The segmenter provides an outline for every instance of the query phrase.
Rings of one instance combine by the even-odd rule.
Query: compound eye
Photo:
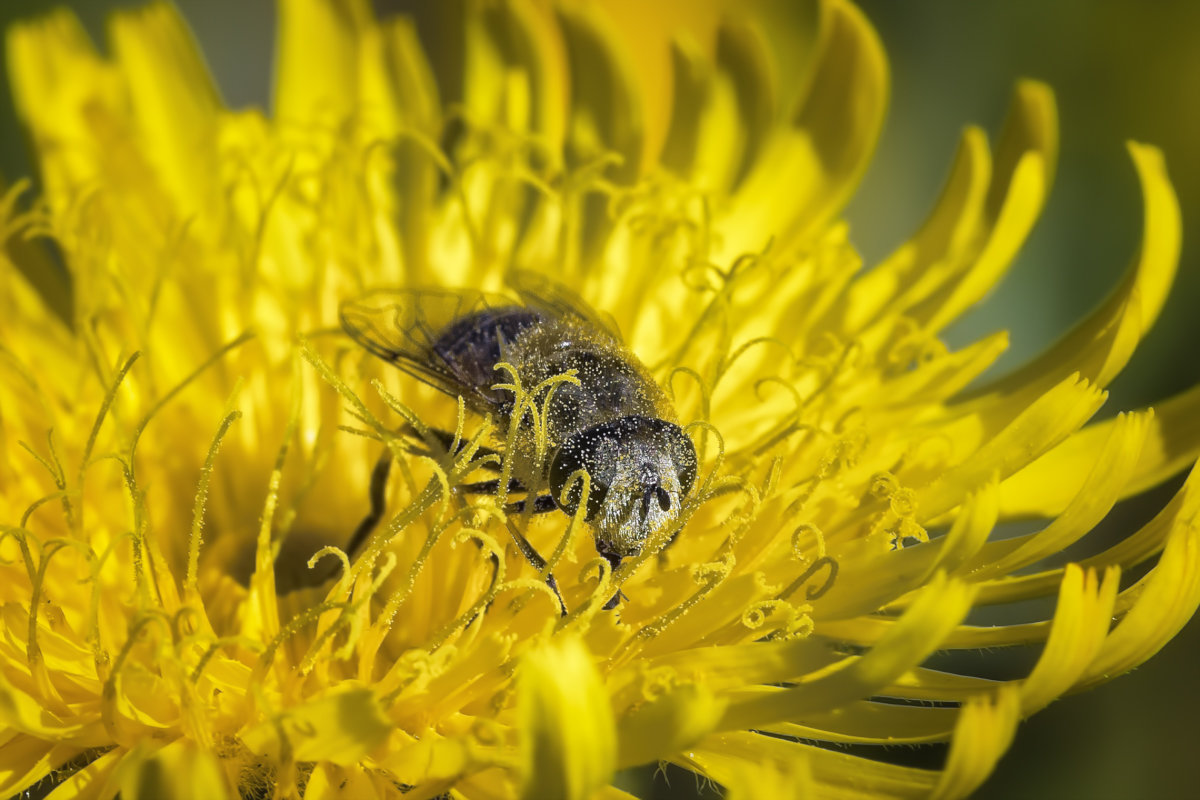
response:
[[[597,465],[605,460],[597,457],[604,448],[602,441],[594,427],[570,436],[557,453],[551,465],[548,481],[553,500],[564,513],[574,516],[580,503],[583,485],[581,480],[572,480],[572,476],[581,469],[588,472],[590,483],[585,519],[589,521],[597,516],[604,503],[608,489],[607,483],[599,479]]]
[[[687,496],[694,485],[698,469],[698,461],[694,446],[690,438],[681,428],[671,423],[663,422],[662,436],[666,438],[673,463],[676,465],[676,473],[679,484],[681,496]]]

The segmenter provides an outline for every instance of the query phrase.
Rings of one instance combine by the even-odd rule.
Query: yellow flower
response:
[[[1146,203],[1142,250],[1109,300],[1043,356],[999,381],[972,383],[1006,346],[1003,333],[952,353],[937,337],[1000,279],[1041,209],[1058,147],[1053,100],[1044,85],[1021,83],[997,143],[968,128],[943,195],[915,238],[865,272],[838,217],[874,147],[887,95],[887,70],[876,35],[849,2],[762,3],[753,14],[724,15],[719,4],[472,2],[421,32],[405,19],[374,20],[364,0],[283,0],[273,113],[225,110],[178,13],[163,4],[113,18],[111,60],[100,58],[67,12],[13,27],[7,41],[17,108],[35,143],[42,186],[13,185],[0,207],[5,252],[0,280],[0,508],[4,635],[0,643],[0,792],[55,788],[53,797],[624,797],[625,769],[668,761],[728,787],[731,796],[966,796],[985,779],[1026,714],[1136,667],[1166,643],[1200,604],[1196,477],[1143,529],[1078,564],[1055,560],[1118,502],[1191,465],[1200,446],[1200,391],[1089,426],[1111,382],[1160,311],[1176,268],[1181,222],[1160,153],[1130,145]],[[370,355],[339,328],[339,307],[377,288],[472,287],[503,293],[532,274],[561,285],[612,320],[667,394],[699,457],[698,477],[678,517],[612,570],[580,515],[517,513],[502,495],[464,493],[489,453],[511,467],[513,448],[548,443],[523,425],[463,413],[463,405]],[[1046,643],[1028,677],[1001,683],[932,669],[934,652]],[[932,772],[860,757],[820,744],[913,744],[951,740],[944,769]],[[1047,618],[999,626],[971,624],[973,608],[1056,599]],[[59,263],[70,273],[71,306],[61,315],[31,284],[49,284]],[[382,488],[387,509],[362,548],[347,545]],[[1042,519],[1021,536],[995,537],[1000,523]],[[371,477],[382,452],[396,460],[385,488]],[[521,536],[549,560],[539,571],[514,542]],[[529,393],[535,423],[555,400]],[[450,431],[466,446],[447,448],[427,427]],[[1122,571],[1151,562],[1143,577],[1122,583]]]

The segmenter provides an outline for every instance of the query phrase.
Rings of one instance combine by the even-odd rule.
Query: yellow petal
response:
[[[1006,480],[1003,486],[1002,515],[1007,519],[1057,515],[1077,493],[1119,418],[1113,418],[1086,427]],[[1191,465],[1200,453],[1200,386],[1168,400],[1154,408],[1153,418],[1149,422],[1149,430],[1136,467],[1122,491],[1123,498],[1140,493]]]
[[[217,190],[217,115],[220,99],[202,58],[183,20],[173,5],[157,3],[140,10],[116,15],[111,22],[111,37],[122,77],[128,88],[135,118],[139,125],[146,153],[163,185],[179,205],[178,218],[183,221],[200,211],[209,211]]]
[[[16,796],[83,752],[81,748],[60,744],[50,744],[46,740],[27,735],[17,734],[0,745],[0,792],[7,796]]]
[[[971,564],[972,578],[978,580],[1009,574],[1066,548],[1091,531],[1115,505],[1135,468],[1145,440],[1150,414],[1120,414],[1107,442],[1087,470],[1083,484],[1068,506],[1041,531],[986,544]]]
[[[1010,688],[997,691],[994,695],[973,697],[964,705],[957,725],[947,762],[930,797],[942,800],[967,797],[982,784],[1011,743],[1020,719],[1020,705],[1017,691]]]
[[[225,779],[225,774],[213,752],[195,747],[190,741],[178,740],[158,749],[151,747],[140,748],[132,752],[122,760],[117,770],[121,797],[130,800],[155,800],[168,797],[183,800],[203,800],[230,797],[234,795]]]
[[[392,259],[380,258],[379,274],[364,277],[364,284],[395,283],[402,272],[415,283],[424,283],[432,279],[430,256],[430,233],[439,177],[437,162],[430,152],[431,142],[436,141],[443,123],[438,89],[431,66],[418,42],[416,29],[410,21],[398,17],[364,33],[361,61],[363,104],[376,110],[379,137],[393,137],[394,175],[388,175],[379,191],[394,203],[392,208],[385,207],[376,227],[389,249],[398,247],[402,253]],[[382,59],[372,60],[366,51],[379,50]]]
[[[621,37],[613,30],[609,21],[594,8],[583,6],[576,8],[559,8],[558,12],[569,63],[571,108],[566,153],[569,161],[579,166],[616,152],[622,159],[613,172],[620,178],[630,179],[640,172],[644,138],[644,123],[638,89],[638,81]]]
[[[972,558],[985,543],[995,524],[998,491],[994,481],[973,493],[961,506],[948,533],[919,547],[905,548],[898,551],[884,550],[865,545],[853,551],[852,557],[843,558],[835,584],[821,599],[821,617],[830,621],[871,614],[885,605],[890,612],[907,607],[913,596],[897,598],[923,586],[939,569],[949,574],[957,573],[965,578],[974,564]],[[883,582],[876,580],[879,574],[887,574],[890,580]]]
[[[841,320],[832,323],[861,338],[868,350],[880,349],[895,333],[893,328],[900,315],[917,323],[926,334],[933,336],[975,303],[1003,276],[1036,219],[1052,178],[1057,148],[1057,126],[1053,95],[1045,85],[1025,80],[1017,86],[1001,136],[989,158],[984,134],[974,127],[965,131],[952,174],[934,210],[917,236],[857,283],[838,307]]]
[[[110,800],[116,793],[116,773],[127,753],[122,748],[116,748],[96,759],[86,766],[72,774],[63,781],[47,796],[47,800]]]
[[[567,800],[583,800],[599,787],[609,782],[616,763],[617,743],[614,723],[608,697],[589,651],[575,638],[560,638],[529,653],[520,661],[518,699],[523,739],[521,743],[525,781],[522,796],[528,798],[558,797]]]
[[[558,42],[546,13],[527,2],[512,2],[468,12],[465,21],[447,20],[452,25],[465,24],[465,61],[462,88],[467,115],[473,125],[499,124],[513,131],[524,131],[552,142],[559,143],[564,133],[567,93]]]
[[[810,712],[831,709],[843,703],[873,696],[918,664],[939,647],[944,639],[962,620],[971,606],[974,590],[963,582],[938,576],[927,585],[911,608],[877,636],[869,639],[873,646],[865,655],[848,659],[819,675],[810,677],[793,688],[753,690],[732,693],[729,707],[721,724],[722,729],[753,728],[773,722],[796,718]],[[858,637],[857,621],[830,624],[828,633],[819,623],[816,632],[831,639],[846,638],[852,641],[869,641]]]
[[[838,300],[830,313],[831,322],[847,340],[885,314],[895,313],[913,303],[897,299],[909,296],[920,298],[933,290],[950,264],[958,263],[971,246],[981,223],[984,201],[991,178],[992,163],[986,135],[978,127],[970,126],[963,132],[948,179],[933,210],[917,234],[878,265],[857,279]],[[922,284],[933,284],[930,288],[922,289]]]
[[[47,342],[21,342],[26,346],[41,346],[64,341],[62,321],[70,316],[70,284],[65,268],[50,257],[51,253],[41,242],[27,238],[27,224],[22,218],[31,220],[17,210],[19,201],[23,200],[29,188],[28,181],[19,181],[8,187],[0,175],[0,231],[5,231],[7,236],[0,252],[0,289],[0,313],[6,322],[17,319],[29,320],[48,333]],[[0,331],[5,342],[11,345],[16,337]],[[6,267],[5,259],[16,267],[16,273]]]
[[[303,796],[304,800],[370,800],[381,796],[377,791],[369,775],[360,768],[342,768],[319,762],[308,777]]]
[[[669,669],[675,672],[684,680],[702,676],[709,688],[720,689],[733,686],[775,683],[792,680],[823,669],[840,660],[821,642],[802,638],[791,641],[775,642],[761,642],[732,646],[703,647],[677,651],[650,661],[649,667]]]
[[[279,39],[277,44],[274,98],[274,114],[282,123],[320,127],[337,124],[346,119],[355,108],[358,97],[358,66],[357,45],[358,31],[370,14],[364,0],[283,0],[279,5]],[[319,50],[320,58],[313,58],[314,49]]]
[[[123,101],[120,85],[111,69],[101,61],[82,26],[72,13],[64,9],[38,20],[15,24],[7,31],[6,52],[12,90],[19,117],[30,129],[40,162],[45,188],[51,200],[61,202],[69,187],[94,177],[105,154],[99,151],[92,140],[96,121],[116,114]]]
[[[987,387],[987,393],[1008,394],[1034,383],[1044,384],[1057,380],[1068,371],[1075,371],[1100,386],[1107,386],[1128,361],[1141,338],[1158,316],[1175,276],[1181,242],[1181,222],[1178,202],[1168,177],[1161,152],[1155,148],[1131,142],[1129,147],[1142,189],[1144,201],[1144,229],[1140,253],[1129,268],[1123,281],[1103,304],[1040,357],[1003,379]]]
[[[703,189],[724,193],[742,179],[770,130],[777,112],[777,73],[773,71],[767,37],[759,25],[728,18],[718,29],[715,56],[690,38],[676,37],[672,47],[673,82],[672,114],[669,133],[658,160]],[[816,34],[815,14],[810,24],[787,28],[801,40],[806,33]],[[812,43],[796,42],[795,54],[812,53]]]
[[[1071,565],[1067,569],[1060,591],[1051,629],[1045,648],[1034,669],[1020,685],[1021,713],[1026,716],[1039,710],[1066,693],[1089,667],[1104,643],[1110,627],[1120,571],[1111,567],[1103,575]]]
[[[937,778],[937,773],[894,765],[749,732],[713,735],[674,761],[708,776],[719,783],[740,789],[745,785],[748,764],[775,765],[783,773],[797,776],[802,782],[806,779],[827,792],[816,796],[849,797],[926,798]]]
[[[1027,407],[1010,403],[974,410],[938,428],[962,454],[972,454],[958,466],[945,470],[934,483],[918,492],[918,504],[923,518],[932,519],[956,506],[975,488],[996,477],[1005,478],[1064,440],[1098,410],[1106,396],[1088,383],[1072,376],[1040,396]]]
[[[869,161],[881,130],[889,92],[888,68],[881,42],[865,16],[852,3],[836,1],[828,4],[828,18],[817,46],[820,52],[809,90],[793,119],[796,126],[808,134],[818,158],[823,181],[818,192],[807,198],[792,196],[794,207],[808,212],[797,220],[810,231],[830,219],[848,201]]]
[[[375,758],[373,762],[386,769],[399,780],[408,785],[418,787],[423,791],[434,786],[453,783],[456,777],[469,773],[479,768],[473,744],[467,740],[442,737],[432,730],[425,730],[418,739],[398,729],[393,733],[392,746]]]
[[[801,85],[809,89],[786,118],[766,137],[744,181],[733,192],[726,230],[730,233],[715,256],[717,264],[763,248],[772,238],[784,237],[782,248],[813,233],[830,220],[850,197],[872,153],[881,127],[888,91],[888,70],[877,36],[860,12],[848,3],[835,0],[823,4],[812,81]],[[792,80],[795,73],[787,73],[783,80]]]
[[[91,722],[85,722],[79,717],[75,717],[69,722],[59,718],[33,697],[9,683],[6,679],[0,679],[0,722],[6,730],[15,730],[47,740],[69,740],[87,746],[100,744],[108,739],[100,726],[98,713],[90,714]]]
[[[1149,522],[1137,531],[1101,552],[1082,560],[1079,565],[1086,567],[1099,567],[1116,566],[1125,569],[1143,562],[1160,551],[1178,525],[1194,518],[1200,510],[1200,470],[1193,468],[1183,486],[1171,501]],[[985,582],[980,587],[979,602],[985,604],[1013,602],[1051,594],[1063,576],[1063,568],[1045,570],[1018,576],[1010,576]]]
[[[1131,606],[1105,641],[1101,652],[1089,668],[1080,688],[1105,682],[1139,665],[1156,653],[1191,619],[1200,604],[1200,531],[1194,517],[1178,520],[1157,565],[1151,573],[1121,594],[1117,601],[1118,609]]]
[[[999,500],[998,486],[990,481],[969,498],[963,509],[959,512],[946,536],[938,540],[940,552],[936,566],[951,575],[959,572],[964,564],[984,545],[998,518]]]
[[[671,42],[682,38],[696,43],[707,55],[711,49],[710,40],[717,25],[721,4],[719,0],[661,0],[652,4],[631,0],[606,0],[602,7],[628,46],[627,51],[633,75],[637,76],[638,102],[642,105],[645,132],[644,163],[653,164],[656,157],[661,161],[665,142],[670,136],[667,128],[675,128],[680,107],[676,104],[661,100],[679,91],[680,74],[671,68],[679,66],[671,57]],[[691,116],[685,111],[684,118]]]
[[[390,720],[383,714],[373,692],[352,686],[348,688],[335,688],[326,695],[288,708],[279,718],[256,725],[240,734],[243,743],[253,752],[266,755],[275,760],[314,761],[322,760],[341,765],[351,765],[361,760],[387,739],[392,727]]]
[[[1022,81],[1017,86],[1005,123],[993,152],[994,169],[982,210],[982,227],[987,236],[969,268],[943,291],[936,293],[909,312],[924,323],[928,331],[939,331],[979,300],[1004,274],[1039,214],[1053,178],[1058,146],[1057,114],[1052,92],[1043,84],[1033,81]]]
[[[620,718],[618,725],[619,746],[617,764],[619,768],[663,759],[694,744],[715,728],[724,709],[724,703],[702,684],[685,684],[635,708]]]
[[[638,800],[635,796],[613,786],[609,785],[600,788],[593,796],[593,800]]]
[[[1048,177],[1044,154],[1030,151],[1017,163],[1012,174],[1004,204],[1000,207],[988,240],[969,268],[943,291],[935,294],[910,312],[930,332],[941,331],[982,298],[1001,278],[1024,242],[1039,214],[1047,191]],[[993,181],[992,188],[999,184]]]
[[[877,397],[882,384],[895,406],[892,413],[907,419],[917,403],[936,403],[950,398],[957,394],[986,369],[1008,348],[1008,334],[1000,331],[958,351],[921,360],[910,370],[898,376],[863,382],[861,388],[847,394],[847,401],[869,402]]]
[[[949,739],[958,715],[958,709],[946,707],[906,706],[885,702],[859,701],[827,712],[804,715],[798,723],[782,723],[764,726],[761,731],[799,739],[851,744],[915,744],[945,741]]]
[[[776,798],[780,800],[804,800],[813,796],[814,789],[810,765],[807,758],[800,756],[787,763],[744,761],[731,766],[729,773],[723,776],[722,784],[728,791],[726,796],[732,800],[754,800],[758,798]]]
[[[673,92],[671,105],[674,109],[668,134],[659,157],[660,164],[686,177],[691,177],[695,171],[698,142],[701,136],[715,128],[720,129],[725,141],[732,145],[729,149],[736,150],[739,143],[737,128],[732,124],[736,117],[727,108],[713,119],[714,126],[707,126],[700,121],[710,104],[731,98],[714,96],[714,79],[707,55],[699,45],[689,38],[677,38],[671,45]]]
[[[1029,679],[1034,682],[1024,689],[1023,702],[1030,707],[1027,713],[1032,713],[1066,691],[1090,663],[1114,615],[1115,591],[1120,570],[1112,566],[1103,573],[1102,581],[1093,570],[1085,570],[1076,564],[1069,564],[1062,571],[1056,608],[1052,619],[1008,625],[975,626],[961,625],[944,640],[946,649],[975,649],[1047,642],[1047,647]],[[1046,683],[1059,686],[1056,692],[1041,686]],[[1067,641],[1067,645],[1049,643]]]

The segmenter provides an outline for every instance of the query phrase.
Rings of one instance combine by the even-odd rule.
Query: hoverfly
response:
[[[675,519],[697,476],[697,458],[693,443],[677,423],[672,404],[635,355],[623,345],[614,330],[572,293],[541,278],[520,273],[514,280],[517,300],[473,290],[419,289],[377,290],[341,306],[341,322],[349,337],[373,354],[452,397],[461,397],[469,410],[511,423],[516,394],[499,386],[510,379],[495,366],[502,362],[514,366],[520,386],[530,388],[572,370],[579,382],[558,382],[545,404],[546,450],[539,473],[530,437],[519,438],[511,455],[513,482],[509,487],[524,492],[541,485],[550,491],[511,505],[510,510],[524,510],[523,502],[532,502],[532,513],[562,512],[573,516],[581,501],[581,488],[571,477],[583,468],[591,481],[584,517],[593,529],[596,548],[615,570],[623,558],[638,554],[650,533]],[[518,531],[509,526],[523,554],[539,571],[547,564]],[[463,492],[497,492],[498,479],[460,486]],[[358,546],[382,513],[382,509],[360,527],[350,548]],[[382,488],[373,491],[373,503],[381,502]],[[454,436],[439,431],[448,447]],[[619,593],[605,607],[615,608]]]

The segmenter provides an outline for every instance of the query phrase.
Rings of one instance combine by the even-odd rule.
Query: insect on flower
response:
[[[527,492],[527,499],[507,505],[510,512],[575,514],[584,498],[580,470],[589,476],[584,518],[593,528],[597,550],[615,570],[622,559],[639,553],[649,534],[674,521],[697,476],[697,456],[692,442],[676,421],[672,404],[635,355],[622,344],[613,327],[568,290],[525,274],[513,279],[518,301],[473,290],[377,290],[341,306],[341,320],[346,333],[371,353],[451,396],[461,397],[470,410],[521,425],[532,422],[533,406],[524,403],[518,411],[502,365],[509,365],[515,384],[534,392],[534,405],[544,409],[544,446],[539,450],[532,435],[515,437],[509,457],[512,477],[507,490]],[[547,564],[517,528],[509,527],[525,558],[541,571]],[[461,485],[458,490],[468,494],[497,493],[501,487],[499,478]],[[351,550],[359,546],[380,516],[374,509],[351,543]],[[387,453],[376,472],[376,484],[386,478]],[[455,437],[446,431],[434,431],[448,447]],[[605,607],[615,608],[619,593]]]

